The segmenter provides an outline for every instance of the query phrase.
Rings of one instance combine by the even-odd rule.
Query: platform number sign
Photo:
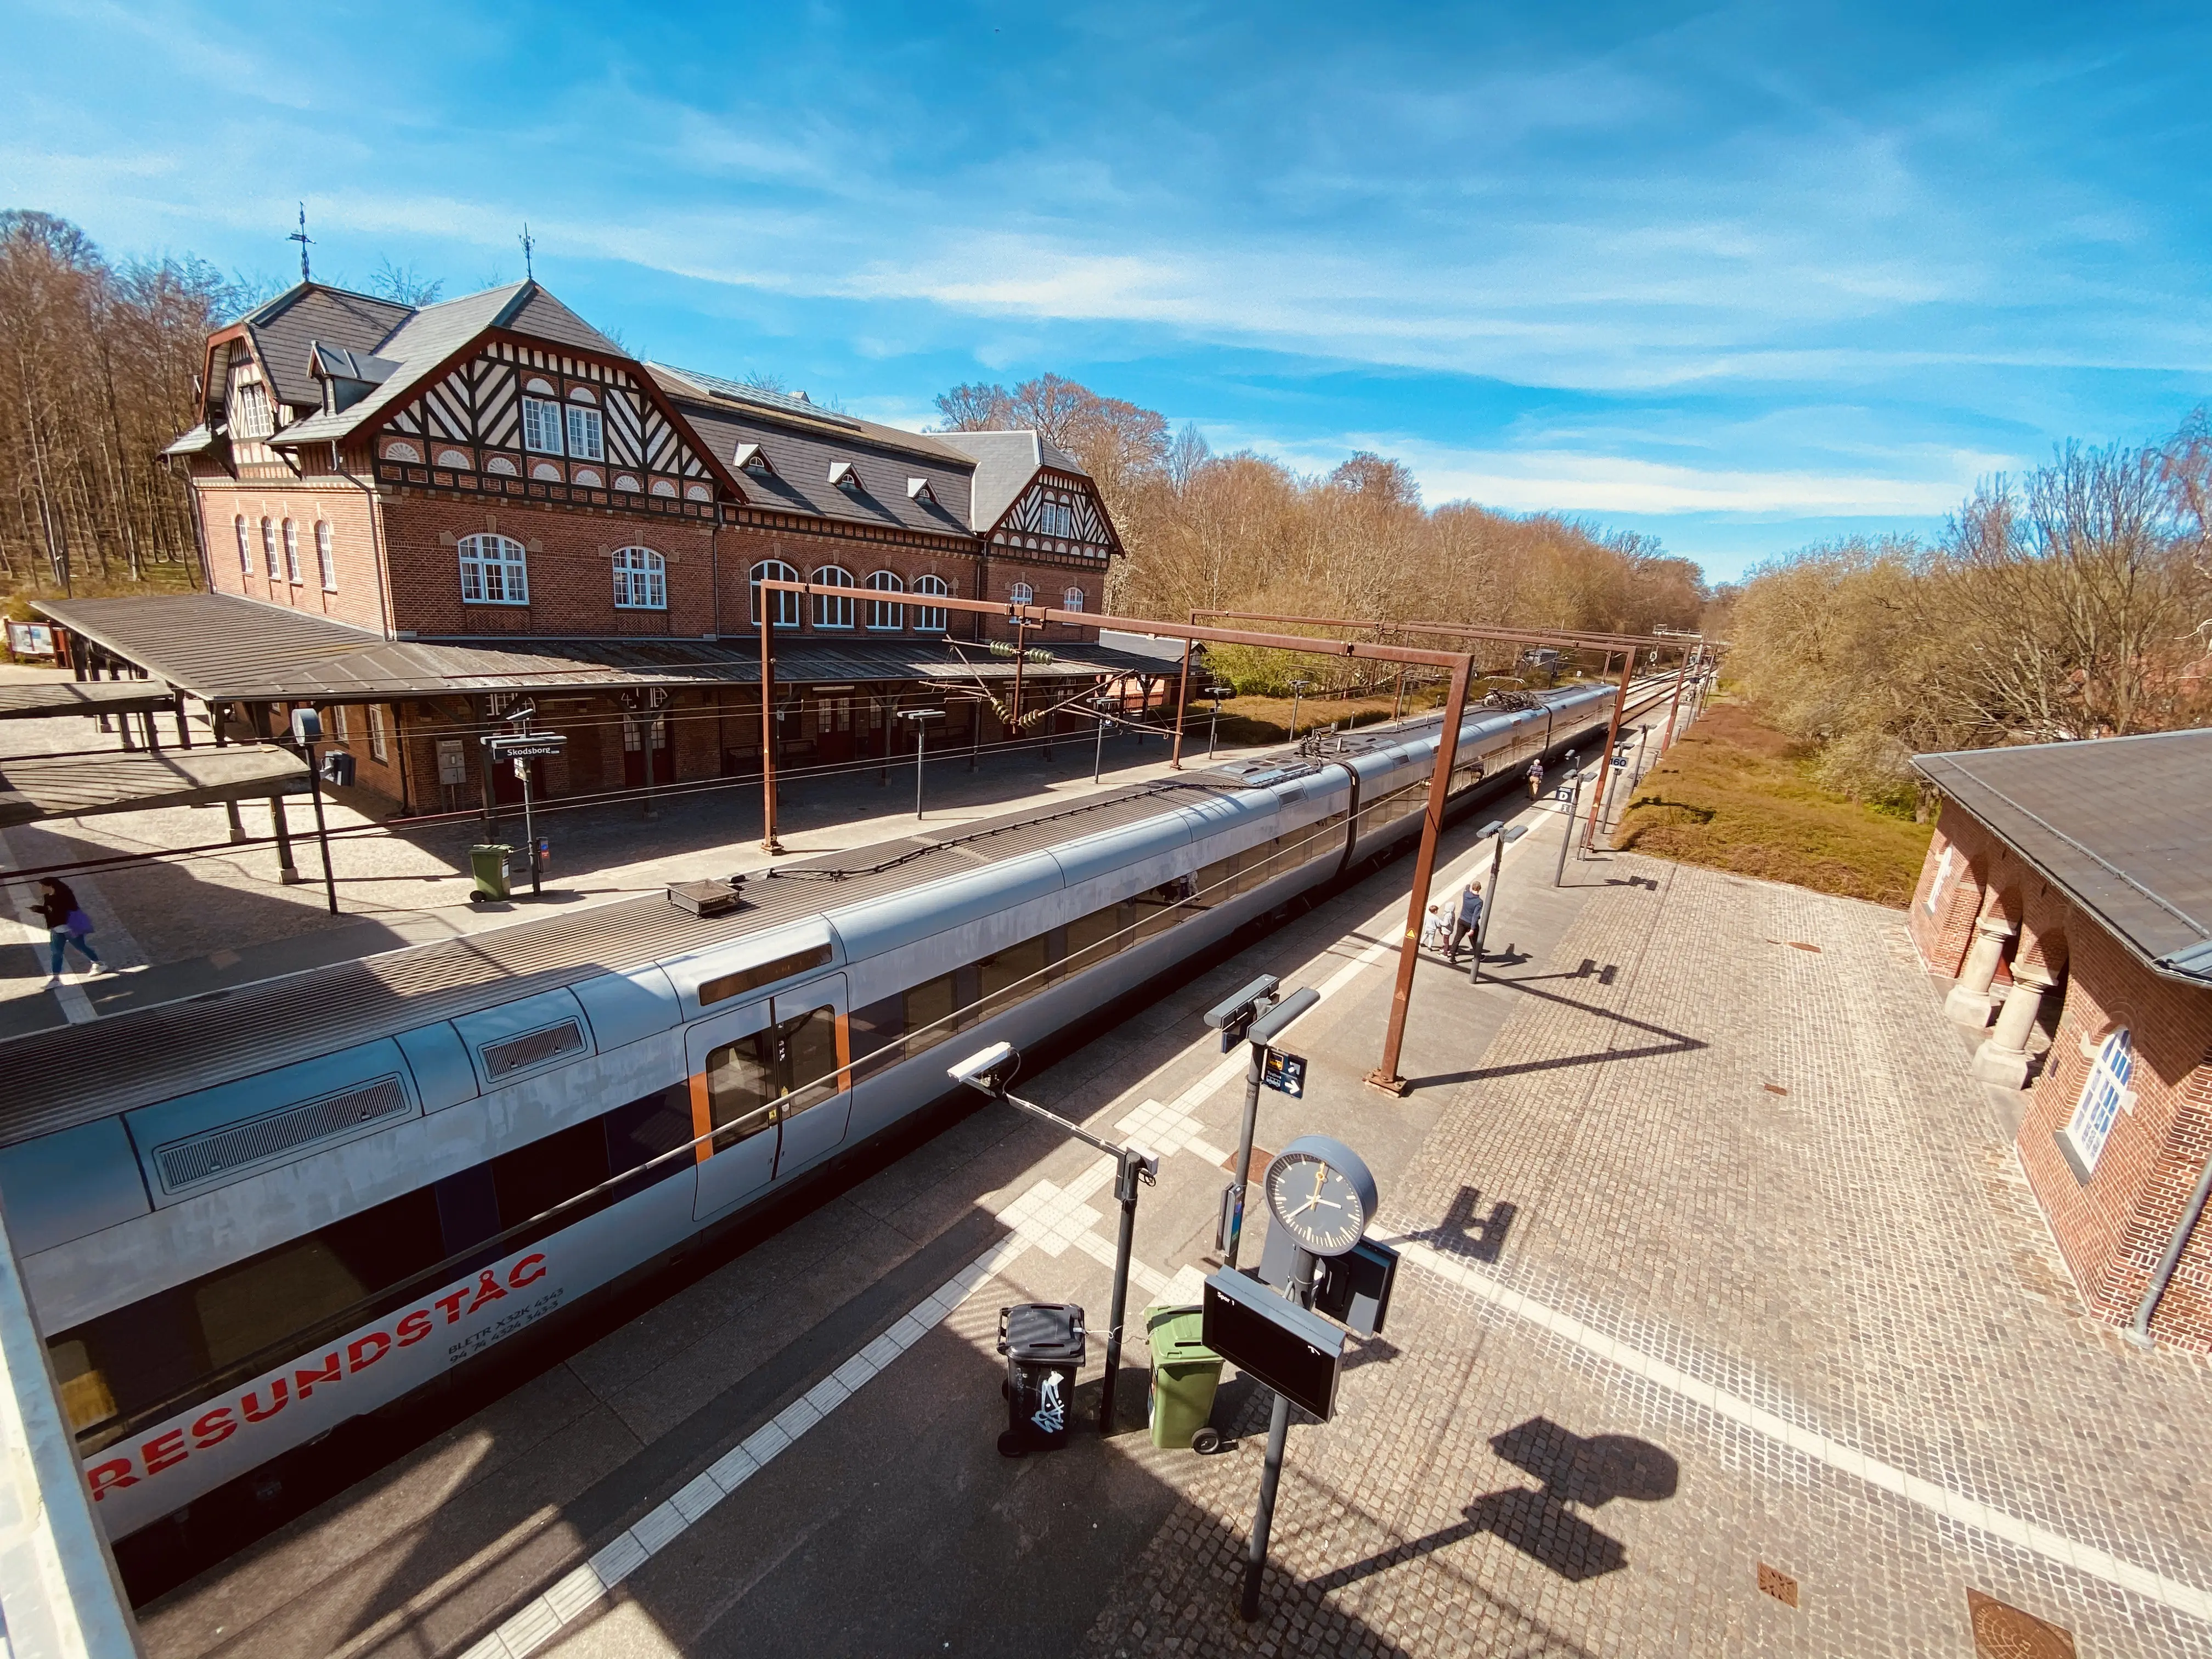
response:
[[[1267,1088],[1296,1098],[1302,1098],[1307,1061],[1303,1057],[1269,1048],[1266,1053],[1261,1078],[1262,1084]]]

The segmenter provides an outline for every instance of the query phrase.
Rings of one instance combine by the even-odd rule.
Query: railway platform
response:
[[[1893,912],[1620,854],[1574,860],[1552,886],[1561,817],[1511,784],[1447,836],[1436,891],[1489,864],[1473,825],[1516,811],[1535,829],[1507,851],[1483,985],[1428,959],[1418,972],[1400,1099],[1365,1086],[1387,1010],[1408,859],[1346,888],[1019,1081],[1028,1097],[1162,1153],[1161,1179],[1140,1200],[1132,1305],[1195,1296],[1241,1107],[1243,1055],[1222,1056],[1200,1011],[1261,970],[1322,995],[1284,1041],[1310,1061],[1304,1098],[1262,1095],[1261,1146],[1325,1130],[1367,1158],[1405,1264],[1389,1325],[1350,1362],[1335,1421],[1292,1429],[1262,1620],[1241,1625],[1233,1601],[1258,1472],[1266,1395],[1232,1375],[1216,1413],[1231,1438],[1216,1455],[1153,1450],[1142,1430],[1144,1346],[1133,1319],[1115,1434],[1016,1462],[1000,1458],[996,1309],[1018,1300],[1078,1301],[1103,1325],[1112,1256],[1110,1165],[1012,1110],[988,1105],[868,1168],[476,1411],[139,1610],[151,1656],[563,1656],[1325,1653],[1972,1655],[1989,1603],[2065,1628],[2086,1653],[2201,1654],[2212,1644],[2212,1528],[2197,1473],[2212,1463],[2203,1364],[2126,1350],[2081,1315]],[[1099,1343],[1073,1407],[1096,1416]]]

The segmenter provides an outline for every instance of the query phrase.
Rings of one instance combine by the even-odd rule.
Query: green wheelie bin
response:
[[[470,850],[473,886],[469,896],[471,902],[507,901],[511,897],[508,882],[508,861],[514,848],[505,844],[480,844],[472,845]]]
[[[1203,1345],[1203,1310],[1194,1306],[1155,1306],[1146,1310],[1145,1321],[1152,1361],[1147,1407],[1148,1427],[1152,1444],[1164,1449],[1191,1449],[1205,1454],[1217,1449],[1220,1437],[1209,1421],[1224,1364],[1222,1357]]]

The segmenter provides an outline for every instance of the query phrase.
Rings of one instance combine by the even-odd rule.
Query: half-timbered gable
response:
[[[1077,463],[1032,431],[944,433],[940,441],[975,458],[973,528],[995,557],[1002,556],[1099,571],[1122,549],[1091,481]]]

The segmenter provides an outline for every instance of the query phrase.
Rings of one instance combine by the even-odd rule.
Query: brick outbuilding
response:
[[[2200,1224],[2212,1177],[2212,875],[2204,856],[2205,824],[2212,820],[2212,732],[2193,732],[1917,757],[1914,764],[1944,795],[1943,814],[1909,913],[1911,935],[1929,972],[1952,981],[1945,1011],[1981,1039],[1972,1065],[1976,1078],[2018,1098],[2017,1153],[2076,1283],[2096,1316],[2180,1348],[2212,1352],[2212,1228]]]

